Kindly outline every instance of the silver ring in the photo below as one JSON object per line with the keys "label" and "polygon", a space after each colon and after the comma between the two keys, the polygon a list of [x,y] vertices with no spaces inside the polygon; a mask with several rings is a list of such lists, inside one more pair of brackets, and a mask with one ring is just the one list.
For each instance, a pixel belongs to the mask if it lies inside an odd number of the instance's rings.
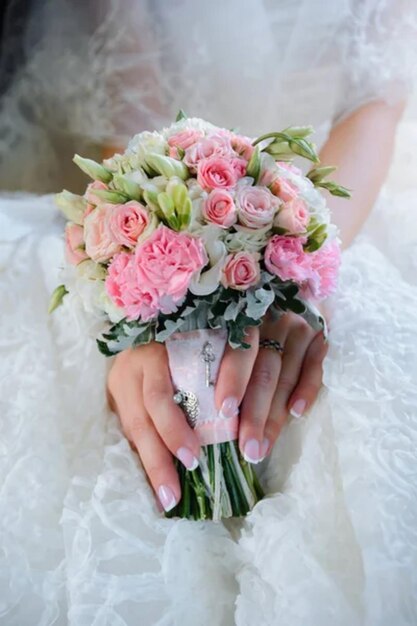
{"label": "silver ring", "polygon": [[284,351],[282,346],[280,342],[276,340],[272,339],[261,339],[259,342],[259,347],[262,347],[275,350],[281,353],[285,352]]}

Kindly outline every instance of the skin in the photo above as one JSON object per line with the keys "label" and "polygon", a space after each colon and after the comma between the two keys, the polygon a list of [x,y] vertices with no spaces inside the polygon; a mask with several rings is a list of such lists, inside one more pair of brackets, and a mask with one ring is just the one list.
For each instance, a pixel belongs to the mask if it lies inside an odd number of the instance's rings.
{"label": "skin", "polygon": [[[270,452],[291,411],[295,417],[305,413],[316,400],[322,381],[323,363],[327,349],[322,333],[318,333],[294,314],[286,313],[277,322],[267,318],[260,329],[251,329],[247,339],[251,346],[247,351],[225,349],[216,387],[216,403],[219,410],[230,405],[230,399],[236,399],[240,408],[239,445],[243,454],[249,450],[244,446],[250,441],[251,461],[260,461]],[[173,460],[179,449],[187,448],[190,458],[199,456],[199,443],[193,431],[188,425],[182,412],[172,399],[173,393],[165,347],[160,344],[152,344],[123,352],[115,358],[109,374],[107,391],[110,406],[119,415],[124,433],[139,455],[150,482],[156,493],[161,486],[168,487],[177,502],[181,496],[179,483]],[[332,178],[352,190],[353,198],[348,201],[328,195],[328,203],[332,211],[333,221],[339,227],[344,248],[349,246],[367,218],[387,174],[394,146],[396,128],[404,109],[404,101],[392,106],[376,100],[359,108],[334,127],[320,154],[322,165],[338,164],[338,170]],[[259,347],[259,338],[277,339],[285,349],[282,355],[277,351]]]}

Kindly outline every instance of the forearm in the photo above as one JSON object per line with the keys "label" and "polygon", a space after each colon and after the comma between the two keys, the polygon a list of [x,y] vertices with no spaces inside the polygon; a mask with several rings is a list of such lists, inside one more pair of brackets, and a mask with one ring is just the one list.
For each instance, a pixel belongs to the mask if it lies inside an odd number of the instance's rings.
{"label": "forearm", "polygon": [[404,101],[392,106],[384,102],[371,102],[359,108],[334,127],[320,153],[321,165],[337,165],[338,169],[331,178],[352,190],[351,201],[328,195],[328,203],[332,213],[332,220],[340,229],[343,248],[350,244],[363,225],[376,199],[388,172],[393,152],[397,125],[402,115],[405,105]]}

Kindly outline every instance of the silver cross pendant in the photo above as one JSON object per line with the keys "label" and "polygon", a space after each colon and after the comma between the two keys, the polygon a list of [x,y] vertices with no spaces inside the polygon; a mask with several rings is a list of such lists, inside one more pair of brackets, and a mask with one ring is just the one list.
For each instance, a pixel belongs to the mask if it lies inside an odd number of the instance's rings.
{"label": "silver cross pendant", "polygon": [[205,364],[205,383],[207,387],[215,385],[211,379],[211,363],[215,362],[215,357],[212,344],[207,340],[202,348],[201,357]]}

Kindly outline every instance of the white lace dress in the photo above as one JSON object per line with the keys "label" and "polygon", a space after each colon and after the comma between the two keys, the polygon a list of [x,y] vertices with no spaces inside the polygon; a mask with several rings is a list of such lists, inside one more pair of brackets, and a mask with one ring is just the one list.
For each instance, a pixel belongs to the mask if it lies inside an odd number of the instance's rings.
{"label": "white lace dress", "polygon": [[[267,496],[245,520],[219,524],[162,518],[138,459],[121,432],[117,418],[108,411],[104,394],[107,363],[90,339],[94,323],[82,313],[74,297],[50,318],[45,311],[63,259],[62,222],[49,196],[4,192],[0,206],[0,623],[6,626],[175,626],[180,625],[251,626],[414,626],[417,620],[417,183],[405,175],[416,166],[416,126],[410,122],[402,128],[391,181],[384,189],[363,232],[344,253],[339,291],[331,300],[330,343],[321,395],[307,416],[289,423],[261,470]],[[185,39],[195,37],[194,60],[227,36],[233,37],[232,60],[218,46],[209,78],[193,66],[186,75],[200,81],[197,88],[176,95],[160,77],[163,94],[153,109],[144,95],[138,113],[147,125],[172,114],[177,105],[227,126],[238,123],[248,133],[313,121],[320,128],[322,141],[332,121],[371,97],[386,97],[406,62],[375,43],[383,23],[372,10],[387,3],[362,2],[363,15],[344,32],[352,2],[337,2],[320,11],[323,2],[287,1],[283,3],[241,1],[245,8],[236,24],[236,5],[232,2],[195,3],[185,0],[174,3],[160,2],[137,2],[135,16],[158,26],[159,39],[150,39],[178,71],[185,56]],[[15,127],[16,155],[10,177],[21,167],[29,188],[36,188],[44,171],[46,188],[56,180],[50,129],[36,122],[36,116]],[[356,60],[350,69],[330,51],[310,56],[325,31],[344,40]],[[13,97],[17,103],[25,91],[21,84],[4,104],[2,123],[10,124]],[[132,108],[112,135],[119,140],[133,122]],[[376,82],[370,45],[377,59],[389,57]],[[42,169],[37,162],[32,122],[44,151]],[[256,45],[236,51],[238,42],[256,37]],[[179,45],[171,48],[156,45],[174,36]],[[363,38],[371,19],[377,24],[370,39]],[[404,42],[392,36],[397,55]],[[120,58],[144,59],[125,50]],[[411,24],[401,18],[402,35]],[[162,77],[173,76],[165,66]],[[242,77],[232,73],[241,66]]]}

